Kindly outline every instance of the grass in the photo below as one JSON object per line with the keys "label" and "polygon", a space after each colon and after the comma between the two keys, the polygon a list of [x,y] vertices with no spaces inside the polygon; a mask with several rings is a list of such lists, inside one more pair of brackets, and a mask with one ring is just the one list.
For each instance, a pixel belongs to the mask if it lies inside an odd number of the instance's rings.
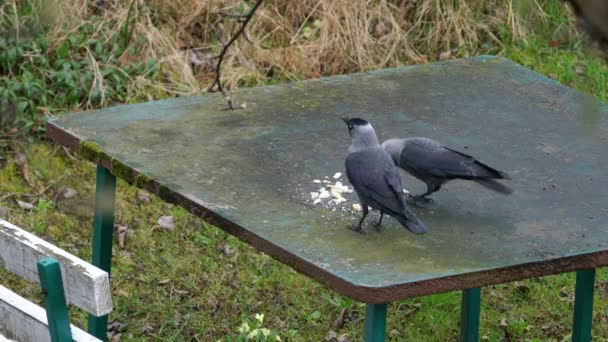
{"label": "grass", "polygon": [[[218,46],[212,29],[220,26],[219,10],[243,12],[246,6],[231,7],[222,1],[147,1],[121,2],[100,10],[77,0],[71,7],[61,0],[53,0],[55,11],[40,11],[41,1],[8,1],[0,7],[0,25],[3,31],[0,54],[0,104],[4,106],[0,123],[0,215],[86,260],[90,259],[91,231],[94,191],[94,167],[58,147],[31,137],[41,136],[43,115],[107,106],[117,102],[137,102],[171,96],[197,94],[212,80],[206,60]],[[344,73],[486,53],[500,54],[563,83],[608,101],[608,68],[574,28],[566,6],[559,1],[529,2],[529,6],[509,1],[420,1],[418,6],[386,1],[369,2],[321,1],[276,1],[265,3],[248,33],[255,44],[239,42],[225,67],[226,84],[232,88]],[[115,310],[110,317],[127,324],[120,340],[214,341],[235,338],[243,322],[272,329],[290,341],[323,341],[331,329],[353,341],[362,341],[364,305],[338,295],[184,211],[153,196],[149,203],[138,200],[138,190],[118,181],[116,224],[128,226],[124,247],[114,246],[112,285]],[[574,274],[567,274],[483,288],[482,297],[481,338],[490,341],[567,341],[572,321]],[[450,292],[390,304],[387,330],[390,341],[454,341],[458,335],[460,292]],[[608,339],[608,271],[598,271],[593,335],[600,341]],[[3,285],[39,302],[38,289],[0,270]],[[175,216],[175,230],[160,229],[156,220],[163,215]],[[74,323],[86,327],[86,315],[79,310],[71,310]],[[57,194],[62,186],[76,189],[77,197],[66,199]],[[15,200],[34,202],[34,210],[23,210]],[[333,325],[343,310],[348,321],[341,328]],[[223,21],[221,25],[228,32],[234,23]],[[263,325],[254,317],[263,312]],[[20,119],[15,126],[8,114]]]}

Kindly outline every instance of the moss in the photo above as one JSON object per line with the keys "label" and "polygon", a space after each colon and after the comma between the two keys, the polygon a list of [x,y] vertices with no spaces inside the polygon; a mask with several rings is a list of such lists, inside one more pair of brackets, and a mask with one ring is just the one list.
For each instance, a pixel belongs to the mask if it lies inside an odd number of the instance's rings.
{"label": "moss", "polygon": [[84,158],[92,162],[99,164],[103,157],[104,153],[100,146],[96,143],[92,141],[82,141],[78,148],[78,153]]}
{"label": "moss", "polygon": [[132,184],[134,180],[133,173],[134,173],[132,169],[122,162],[114,158],[111,158],[110,161],[112,172],[115,176],[122,179],[131,184]]}
{"label": "moss", "polygon": [[134,185],[139,188],[148,189],[148,186],[152,183],[152,179],[149,177],[143,174],[138,174],[134,179]]}
{"label": "moss", "polygon": [[168,199],[170,196],[172,192],[171,191],[167,186],[160,184],[159,187],[159,193],[158,195],[163,199]]}
{"label": "moss", "polygon": [[8,164],[4,168],[0,169],[0,194],[17,193],[23,193],[31,191],[31,187],[26,183],[21,174],[17,165],[13,162]]}

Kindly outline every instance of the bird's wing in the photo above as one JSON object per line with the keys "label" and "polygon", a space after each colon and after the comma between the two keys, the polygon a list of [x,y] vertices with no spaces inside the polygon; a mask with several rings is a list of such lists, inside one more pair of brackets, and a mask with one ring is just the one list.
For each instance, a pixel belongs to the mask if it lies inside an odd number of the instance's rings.
{"label": "bird's wing", "polygon": [[490,178],[507,179],[511,179],[507,174],[479,161],[473,157],[469,155],[464,153],[445,146],[441,146],[446,150],[463,157],[468,161],[469,169],[472,170],[473,176],[476,178]]}
{"label": "bird's wing", "polygon": [[456,150],[443,146],[429,146],[421,144],[413,144],[409,143],[403,150],[400,161],[403,166],[410,169],[419,174],[449,179],[458,178],[467,179],[490,178],[497,178],[500,172],[477,161],[471,156]]}
{"label": "bird's wing", "polygon": [[402,199],[401,194],[402,188],[401,181],[393,162],[388,155],[383,151],[371,150],[373,151],[364,151],[351,154],[346,160],[346,172],[349,180],[357,192],[366,199],[371,200],[384,207],[388,210],[396,214],[401,212],[405,203]]}

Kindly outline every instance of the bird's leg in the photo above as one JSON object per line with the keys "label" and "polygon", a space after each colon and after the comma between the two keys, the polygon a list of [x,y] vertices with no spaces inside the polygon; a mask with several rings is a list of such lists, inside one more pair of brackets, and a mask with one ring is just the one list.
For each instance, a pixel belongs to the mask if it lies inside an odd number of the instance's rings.
{"label": "bird's leg", "polygon": [[365,233],[362,228],[362,225],[365,219],[368,214],[368,209],[367,205],[362,203],[362,207],[363,215],[357,225],[351,225],[350,228],[351,229],[360,233],[365,234]]}
{"label": "bird's leg", "polygon": [[381,229],[381,225],[383,217],[383,213],[384,214],[381,210],[380,215],[380,217],[378,222],[375,224],[373,225],[376,227],[377,231],[380,231]]}
{"label": "bird's leg", "polygon": [[413,199],[416,200],[423,201],[429,203],[433,201],[432,199],[425,197],[435,192],[440,190],[441,186],[442,185],[438,185],[427,183],[427,190],[425,193],[413,196]]}

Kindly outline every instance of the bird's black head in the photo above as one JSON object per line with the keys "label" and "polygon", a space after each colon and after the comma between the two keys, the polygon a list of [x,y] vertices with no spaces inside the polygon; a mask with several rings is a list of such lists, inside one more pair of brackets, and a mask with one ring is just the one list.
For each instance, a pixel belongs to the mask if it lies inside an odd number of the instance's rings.
{"label": "bird's black head", "polygon": [[348,127],[349,131],[349,133],[352,132],[353,128],[356,126],[364,126],[369,124],[367,121],[359,118],[352,118],[342,117],[342,119]]}

